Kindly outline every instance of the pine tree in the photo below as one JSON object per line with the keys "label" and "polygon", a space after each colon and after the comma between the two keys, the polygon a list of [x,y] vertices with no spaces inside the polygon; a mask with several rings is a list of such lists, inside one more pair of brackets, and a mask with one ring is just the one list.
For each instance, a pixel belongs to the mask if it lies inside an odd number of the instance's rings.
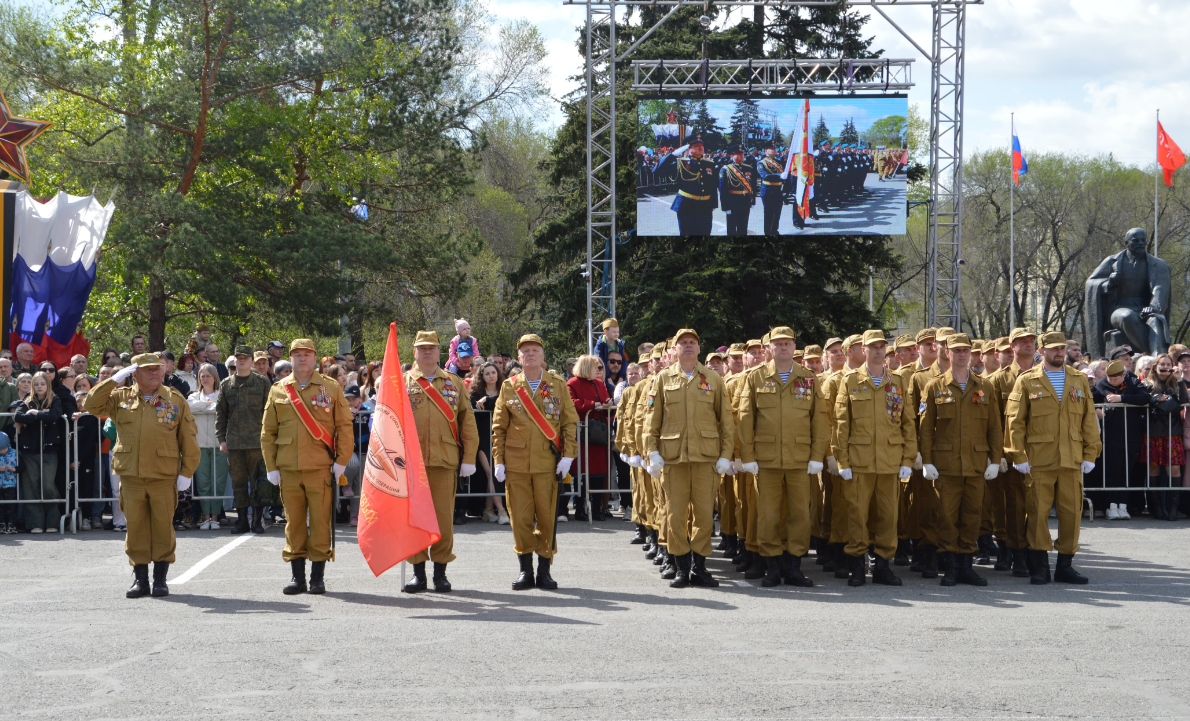
{"label": "pine tree", "polygon": [[731,117],[732,135],[732,144],[739,143],[748,145],[753,132],[753,128],[759,120],[758,104],[749,98],[736,101],[735,111]]}
{"label": "pine tree", "polygon": [[708,148],[718,148],[723,146],[723,128],[717,125],[716,119],[709,112],[706,100],[694,101],[694,110],[691,122],[691,136],[700,136]]}
{"label": "pine tree", "polygon": [[830,132],[825,122],[823,115],[820,112],[820,117],[818,122],[815,126],[813,132],[813,142],[816,147],[820,146],[825,141],[829,141],[830,137]]}
{"label": "pine tree", "polygon": [[858,144],[859,140],[859,134],[854,124],[853,119],[849,118],[845,123],[840,135],[840,142],[846,144]]}

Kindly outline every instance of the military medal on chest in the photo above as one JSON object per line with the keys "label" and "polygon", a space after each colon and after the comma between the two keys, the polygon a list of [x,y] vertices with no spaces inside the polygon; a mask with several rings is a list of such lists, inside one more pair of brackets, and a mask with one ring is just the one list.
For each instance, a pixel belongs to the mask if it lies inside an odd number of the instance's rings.
{"label": "military medal on chest", "polygon": [[446,378],[442,391],[442,395],[449,404],[453,406],[455,405],[459,395],[457,387],[454,386],[450,378]]}
{"label": "military medal on chest", "polygon": [[157,396],[151,401],[155,409],[158,422],[167,425],[172,424],[176,419],[178,415],[178,407],[174,404]]}
{"label": "military medal on chest", "polygon": [[702,395],[707,395],[711,392],[711,388],[704,374],[700,372],[699,375],[700,382],[699,385],[699,389]]}
{"label": "military medal on chest", "polygon": [[548,417],[556,419],[560,416],[560,404],[556,396],[553,395],[547,382],[543,379],[540,389],[545,413]]}
{"label": "military medal on chest", "polygon": [[895,419],[899,418],[903,408],[903,396],[900,388],[894,385],[887,387],[886,394],[886,410],[889,416]]}

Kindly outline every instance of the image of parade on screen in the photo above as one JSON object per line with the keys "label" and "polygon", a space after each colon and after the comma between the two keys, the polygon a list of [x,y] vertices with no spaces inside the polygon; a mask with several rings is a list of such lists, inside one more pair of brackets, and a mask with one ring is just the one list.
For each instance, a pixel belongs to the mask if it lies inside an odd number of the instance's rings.
{"label": "image of parade on screen", "polygon": [[839,235],[889,235],[906,233],[908,142],[908,101],[905,95],[763,98],[718,96],[682,97],[642,97],[638,99],[637,176],[637,234],[642,236]]}

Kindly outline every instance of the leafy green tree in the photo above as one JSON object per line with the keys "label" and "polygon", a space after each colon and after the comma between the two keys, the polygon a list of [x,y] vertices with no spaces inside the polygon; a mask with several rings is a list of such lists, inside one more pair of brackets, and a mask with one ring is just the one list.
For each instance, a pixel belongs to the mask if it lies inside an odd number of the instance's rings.
{"label": "leafy green tree", "polygon": [[750,99],[746,98],[736,101],[735,108],[730,120],[732,129],[732,142],[748,145],[753,137],[753,130],[759,119],[758,106],[757,102]]}
{"label": "leafy green tree", "polygon": [[857,144],[860,139],[859,134],[854,124],[853,119],[849,118],[844,124],[839,137],[841,143],[848,144]]}
{"label": "leafy green tree", "polygon": [[820,113],[819,119],[813,130],[813,141],[816,146],[820,146],[822,142],[830,140],[831,135],[829,129],[826,124],[823,115]]}

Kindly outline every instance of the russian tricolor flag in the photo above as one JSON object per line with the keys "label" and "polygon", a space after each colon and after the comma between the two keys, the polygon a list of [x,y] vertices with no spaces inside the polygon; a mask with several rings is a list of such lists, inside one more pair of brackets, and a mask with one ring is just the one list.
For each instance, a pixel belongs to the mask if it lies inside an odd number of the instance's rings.
{"label": "russian tricolor flag", "polygon": [[1013,125],[1012,132],[1012,170],[1013,180],[1016,185],[1019,185],[1019,178],[1028,172],[1027,162],[1022,152],[1019,140],[1015,133],[1015,128]]}

